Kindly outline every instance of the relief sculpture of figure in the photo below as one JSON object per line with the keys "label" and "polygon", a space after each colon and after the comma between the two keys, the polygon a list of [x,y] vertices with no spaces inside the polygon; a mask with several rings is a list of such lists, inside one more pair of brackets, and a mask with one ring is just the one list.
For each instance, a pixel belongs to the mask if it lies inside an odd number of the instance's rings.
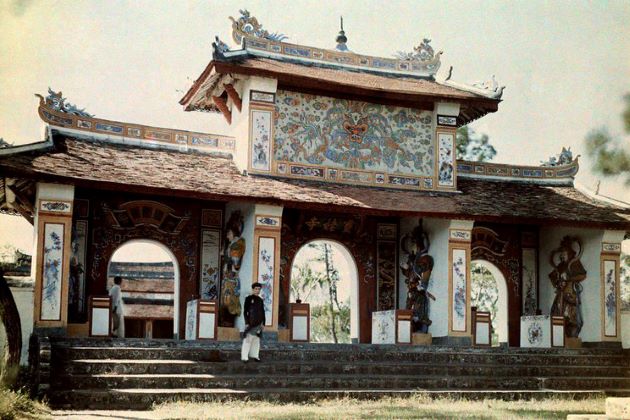
{"label": "relief sculpture of figure", "polygon": [[231,215],[226,228],[226,245],[224,254],[223,279],[221,290],[221,307],[223,314],[223,322],[225,326],[233,326],[235,318],[240,315],[241,311],[240,298],[240,283],[239,272],[246,247],[245,239],[241,238],[243,227],[243,218],[240,212],[236,211]]}
{"label": "relief sculpture of figure", "polygon": [[408,288],[406,308],[413,311],[412,322],[414,332],[427,333],[432,322],[429,318],[429,298],[435,300],[434,296],[427,291],[431,274],[434,264],[433,258],[428,254],[429,248],[429,242],[427,234],[422,230],[422,219],[419,224],[411,233],[404,236],[401,241],[402,250],[407,254],[407,261],[401,264],[401,269],[403,274],[406,278],[405,282]]}
{"label": "relief sculpture of figure", "polygon": [[578,337],[583,324],[583,320],[581,312],[581,303],[580,296],[583,289],[581,283],[586,277],[587,273],[580,260],[582,252],[582,245],[578,238],[574,237],[565,236],[562,240],[559,248],[555,249],[550,256],[550,264],[555,268],[549,275],[552,284],[556,290],[556,295],[551,308],[551,315],[556,316],[564,316],[565,320],[565,334],[569,337]]}

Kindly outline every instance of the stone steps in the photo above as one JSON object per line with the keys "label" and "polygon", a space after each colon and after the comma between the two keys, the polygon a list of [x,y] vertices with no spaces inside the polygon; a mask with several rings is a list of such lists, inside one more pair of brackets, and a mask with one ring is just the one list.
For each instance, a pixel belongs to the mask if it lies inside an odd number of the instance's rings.
{"label": "stone steps", "polygon": [[[319,361],[326,362],[344,360],[351,362],[358,361],[371,361],[378,362],[392,360],[403,362],[414,362],[439,364],[454,363],[478,365],[489,364],[520,365],[560,365],[583,366],[607,366],[630,367],[630,357],[624,354],[598,355],[560,352],[550,353],[514,353],[510,351],[485,353],[457,350],[436,352],[407,350],[403,348],[389,351],[372,351],[360,348],[353,352],[322,351],[310,349],[295,350],[267,349],[264,346],[261,350],[262,357],[269,360],[300,361]],[[63,347],[55,347],[55,357],[62,360],[89,359],[119,359],[123,353],[132,359],[176,360],[183,359],[198,361],[215,361],[238,360],[240,356],[240,350],[207,348],[199,347],[166,348],[152,347],[145,348],[139,347]]]}
{"label": "stone steps", "polygon": [[88,409],[111,409],[148,410],[155,404],[178,401],[209,402],[232,400],[237,399],[262,400],[278,402],[295,402],[334,398],[372,399],[386,397],[408,397],[416,395],[424,395],[434,398],[445,398],[475,400],[491,399],[512,400],[532,400],[557,398],[577,400],[605,396],[604,391],[580,390],[555,391],[547,390],[452,390],[390,389],[333,390],[313,388],[300,390],[265,388],[244,390],[218,389],[164,389],[160,388],[130,389],[121,388],[105,390],[91,389],[60,391],[51,399],[51,405],[57,408]]}
{"label": "stone steps", "polygon": [[122,388],[140,389],[145,388],[220,388],[241,389],[262,388],[307,389],[312,387],[326,389],[353,389],[370,388],[387,389],[410,388],[433,389],[522,389],[526,390],[547,389],[551,390],[584,389],[630,388],[630,378],[607,377],[583,378],[579,377],[545,378],[506,376],[501,377],[475,376],[411,375],[360,375],[356,374],[342,375],[335,374],[327,375],[254,375],[250,374],[230,375],[184,374],[162,374],[116,375],[104,374],[100,375],[65,375],[62,380],[52,385],[57,389],[99,389]]}
{"label": "stone steps", "polygon": [[351,362],[328,362],[324,364],[312,361],[297,363],[290,361],[266,361],[262,363],[243,364],[239,361],[230,361],[221,363],[186,360],[134,360],[100,359],[70,360],[59,367],[66,374],[78,375],[85,374],[235,374],[243,373],[256,374],[353,374],[428,375],[486,376],[504,376],[517,375],[521,377],[560,377],[568,375],[587,377],[599,376],[608,377],[616,376],[630,378],[630,368],[611,366],[576,366],[569,370],[562,366],[537,365],[507,366],[496,364],[481,365],[459,364],[443,364],[439,365],[410,362],[383,362],[378,364],[363,361]]}
{"label": "stone steps", "polygon": [[150,407],[154,403],[178,400],[197,401],[213,401],[231,398],[247,398],[292,401],[345,396],[367,398],[428,392],[436,396],[460,396],[470,398],[533,398],[556,395],[574,398],[609,393],[620,396],[630,396],[630,352],[612,349],[599,351],[591,349],[527,349],[495,348],[489,349],[436,346],[424,347],[406,346],[293,344],[264,342],[261,351],[263,362],[243,364],[240,360],[240,342],[190,342],[169,340],[53,339],[51,343],[51,384],[49,398],[53,407],[138,409]]}

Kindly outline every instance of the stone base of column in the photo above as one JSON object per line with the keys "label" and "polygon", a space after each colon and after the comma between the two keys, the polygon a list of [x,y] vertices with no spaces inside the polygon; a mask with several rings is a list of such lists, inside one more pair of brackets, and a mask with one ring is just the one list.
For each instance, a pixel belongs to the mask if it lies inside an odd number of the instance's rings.
{"label": "stone base of column", "polygon": [[582,344],[583,348],[609,349],[621,349],[623,344],[619,341],[604,341],[602,342],[583,342]]}
{"label": "stone base of column", "polygon": [[472,347],[472,337],[468,336],[462,336],[464,337],[456,336],[445,336],[441,337],[433,337],[432,344],[437,345],[449,346],[460,347]]}
{"label": "stone base of column", "polygon": [[64,327],[34,327],[33,333],[39,337],[67,337],[67,329]]}

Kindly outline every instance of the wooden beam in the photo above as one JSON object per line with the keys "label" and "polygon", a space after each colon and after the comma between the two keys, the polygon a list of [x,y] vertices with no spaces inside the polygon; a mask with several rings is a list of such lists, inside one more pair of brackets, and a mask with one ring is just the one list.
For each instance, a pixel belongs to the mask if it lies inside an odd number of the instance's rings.
{"label": "wooden beam", "polygon": [[217,107],[222,113],[228,124],[231,124],[231,113],[228,107],[224,98],[217,96],[212,96],[213,101]]}
{"label": "wooden beam", "polygon": [[224,85],[226,93],[238,110],[240,113],[242,106],[242,101],[238,93],[232,84],[226,84]]}

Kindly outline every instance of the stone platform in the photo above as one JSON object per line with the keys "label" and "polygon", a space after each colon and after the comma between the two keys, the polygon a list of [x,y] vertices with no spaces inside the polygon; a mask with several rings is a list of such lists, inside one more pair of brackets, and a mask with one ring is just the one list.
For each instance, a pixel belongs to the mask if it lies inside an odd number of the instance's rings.
{"label": "stone platform", "polygon": [[243,364],[240,360],[240,342],[189,342],[169,340],[71,339],[51,339],[51,382],[49,396],[52,407],[80,409],[147,409],[154,403],[178,400],[206,401],[239,398],[296,401],[328,397],[350,396],[359,398],[426,393],[430,395],[471,398],[534,399],[558,395],[568,398],[582,398],[602,394],[630,397],[630,352],[621,350],[567,349],[469,348],[437,346],[354,345],[263,343],[261,351],[262,362]]}

